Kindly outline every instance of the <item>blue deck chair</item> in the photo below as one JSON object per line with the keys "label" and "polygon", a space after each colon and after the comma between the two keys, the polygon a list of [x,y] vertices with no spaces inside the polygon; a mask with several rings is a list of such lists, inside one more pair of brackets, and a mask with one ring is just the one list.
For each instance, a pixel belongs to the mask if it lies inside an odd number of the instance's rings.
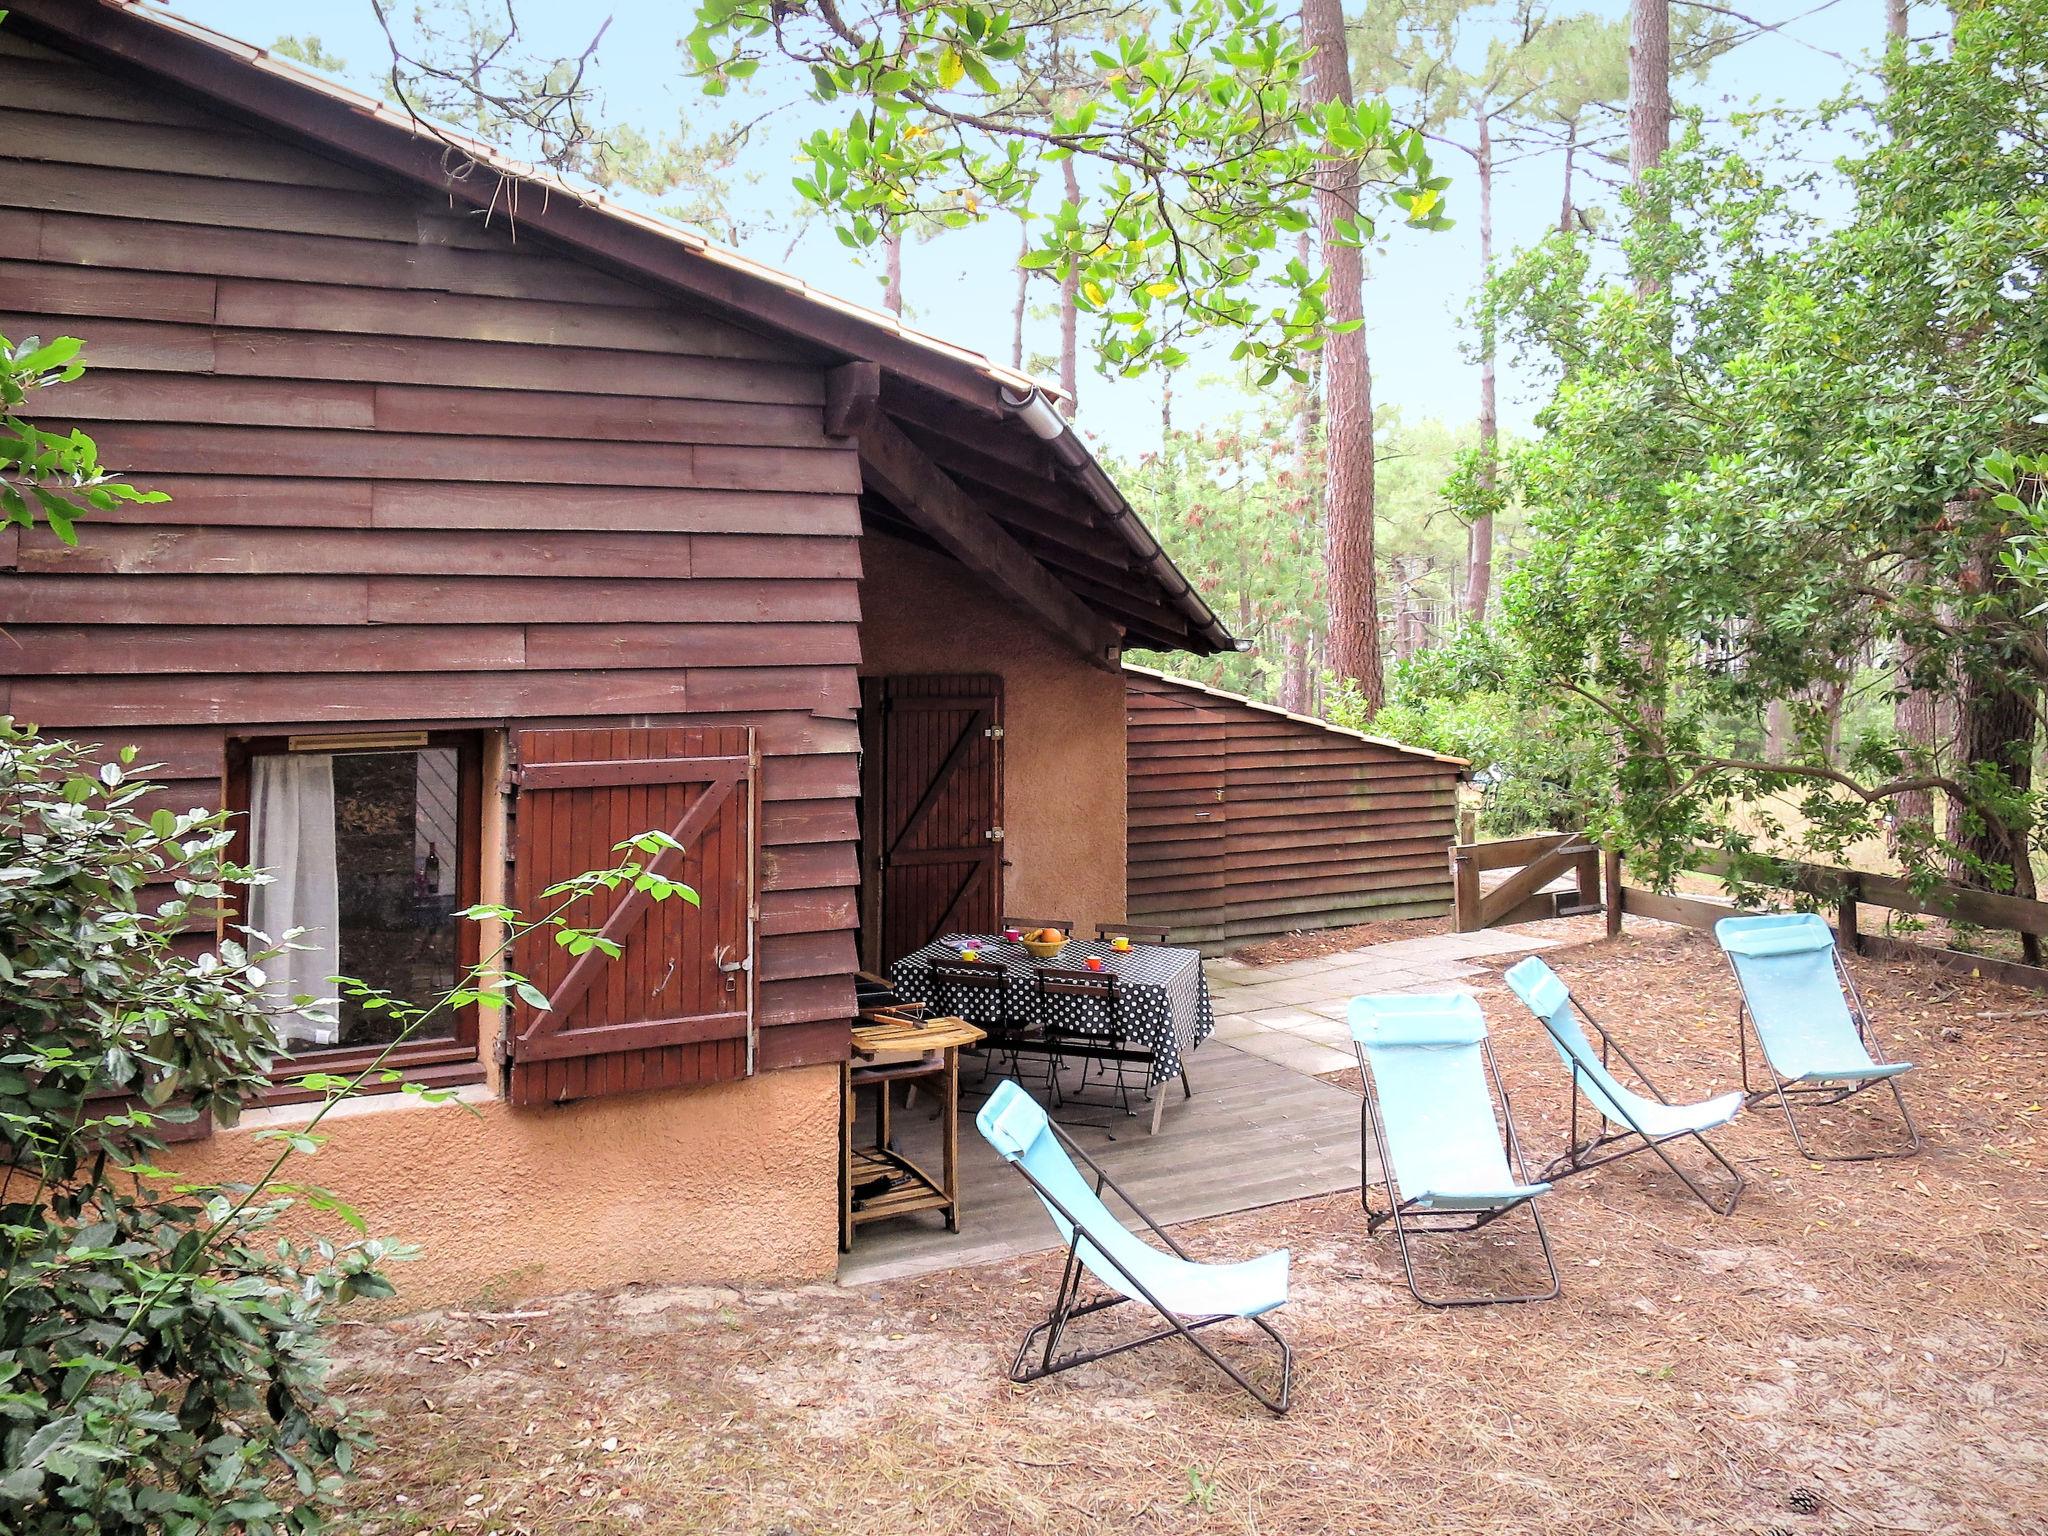
{"label": "blue deck chair", "polygon": [[[978,1130],[1003,1158],[1022,1175],[1041,1200],[1068,1249],[1060,1287],[1048,1317],[1025,1334],[1009,1371],[1012,1381],[1027,1382],[1178,1335],[1265,1407],[1278,1415],[1287,1412],[1291,1387],[1291,1349],[1265,1317],[1288,1301],[1290,1254],[1284,1248],[1235,1264],[1197,1262],[1090,1158],[1014,1080],[1003,1081],[975,1118]],[[1277,1393],[1264,1390],[1209,1346],[1199,1331],[1233,1319],[1249,1321],[1276,1345],[1280,1354]],[[1159,1314],[1165,1325],[1141,1337],[1086,1351],[1059,1352],[1072,1320],[1140,1300]],[[1114,1193],[1170,1251],[1161,1251],[1125,1227],[1102,1202],[1105,1187]],[[1082,1273],[1092,1275],[1110,1294],[1082,1302]],[[1092,1183],[1076,1164],[1076,1157],[1094,1177]]]}
{"label": "blue deck chair", "polygon": [[[1696,1104],[1674,1105],[1542,959],[1531,955],[1505,972],[1507,984],[1542,1023],[1572,1079],[1569,1149],[1541,1171],[1546,1179],[1557,1179],[1651,1150],[1705,1206],[1723,1216],[1731,1213],[1746,1182],[1740,1173],[1706,1138],[1704,1133],[1728,1123],[1744,1108],[1744,1094],[1736,1090]],[[1728,1175],[1729,1189],[1719,1201],[1672,1159],[1664,1144],[1689,1137]],[[1599,1129],[1591,1138],[1579,1138],[1579,1097],[1583,1096],[1600,1115]],[[1616,1080],[1609,1069],[1611,1052],[1655,1098],[1646,1098]],[[1591,1025],[1601,1041],[1597,1052],[1581,1026],[1580,1019]],[[1608,1150],[1632,1139],[1637,1143],[1622,1150]]]}
{"label": "blue deck chair", "polygon": [[[1421,1303],[1437,1307],[1542,1301],[1559,1295],[1559,1277],[1540,1213],[1533,1203],[1550,1185],[1531,1181],[1479,1007],[1469,995],[1356,996],[1350,1004],[1351,1029],[1363,1076],[1362,1165],[1368,1170],[1360,1191],[1371,1234],[1390,1222],[1395,1230],[1410,1290]],[[1524,1206],[1529,1207],[1549,1275],[1549,1287],[1542,1292],[1445,1297],[1426,1295],[1416,1280],[1409,1236],[1476,1230]],[[1375,1209],[1370,1168],[1374,1153],[1389,1209]],[[1493,1112],[1496,1094],[1516,1170],[1511,1172]]]}
{"label": "blue deck chair", "polygon": [[[1722,918],[1714,932],[1736,976],[1743,1000],[1737,1020],[1744,1089],[1752,1105],[1775,1094],[1800,1155],[1814,1161],[1861,1161],[1913,1155],[1922,1143],[1897,1080],[1912,1064],[1877,1060],[1881,1051],[1860,994],[1836,947],[1832,930],[1817,913],[1788,913]],[[1881,1083],[1890,1088],[1909,1139],[1906,1146],[1853,1154],[1815,1154],[1806,1147],[1791,1109],[1792,1097],[1808,1097],[1823,1106],[1837,1104]],[[1773,1081],[1767,1087],[1751,1089],[1745,1019],[1755,1032]]]}

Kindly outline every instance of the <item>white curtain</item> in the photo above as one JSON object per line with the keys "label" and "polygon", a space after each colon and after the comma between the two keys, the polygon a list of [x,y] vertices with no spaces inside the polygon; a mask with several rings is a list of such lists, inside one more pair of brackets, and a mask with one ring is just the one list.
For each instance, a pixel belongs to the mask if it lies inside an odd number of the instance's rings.
{"label": "white curtain", "polygon": [[270,992],[283,1005],[302,995],[316,1000],[280,1017],[280,1032],[289,1044],[330,1045],[341,1038],[333,977],[340,972],[333,756],[294,753],[253,757],[250,776],[252,862],[273,877],[251,891],[250,925],[277,943],[293,927],[307,930],[291,942],[299,946],[265,963]]}

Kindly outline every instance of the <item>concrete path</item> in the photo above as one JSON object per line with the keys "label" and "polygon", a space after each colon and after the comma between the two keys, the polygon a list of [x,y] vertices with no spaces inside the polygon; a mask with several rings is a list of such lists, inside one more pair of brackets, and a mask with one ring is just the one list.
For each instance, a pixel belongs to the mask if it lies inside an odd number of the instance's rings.
{"label": "concrete path", "polygon": [[1205,965],[1217,1019],[1215,1039],[1307,1075],[1322,1075],[1356,1066],[1347,1019],[1349,999],[1365,993],[1472,992],[1463,980],[1479,970],[1467,962],[1476,957],[1552,948],[1562,941],[1513,930],[1489,930],[1467,934],[1444,934],[1396,941],[1311,959],[1255,968],[1225,957]]}

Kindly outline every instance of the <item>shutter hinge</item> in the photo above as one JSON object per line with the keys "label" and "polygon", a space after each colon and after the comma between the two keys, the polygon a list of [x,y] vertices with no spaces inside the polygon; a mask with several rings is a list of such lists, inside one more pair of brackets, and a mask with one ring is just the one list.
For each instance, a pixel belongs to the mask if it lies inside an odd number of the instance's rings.
{"label": "shutter hinge", "polygon": [[992,740],[1002,740],[1006,734],[1003,727],[999,725],[992,725],[984,729],[984,736]]}
{"label": "shutter hinge", "polygon": [[996,827],[988,830],[983,834],[986,840],[994,842],[1000,842],[1004,840],[1004,828]]}

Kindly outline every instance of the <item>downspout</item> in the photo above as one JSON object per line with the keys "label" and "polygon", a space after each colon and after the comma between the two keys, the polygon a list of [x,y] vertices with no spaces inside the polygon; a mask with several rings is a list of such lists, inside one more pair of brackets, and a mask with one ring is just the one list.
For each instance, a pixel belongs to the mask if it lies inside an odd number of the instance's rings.
{"label": "downspout", "polygon": [[1053,404],[1042,392],[1034,389],[1020,394],[1006,385],[1000,390],[1003,402],[1034,436],[1047,443],[1068,474],[1083,488],[1146,569],[1193,621],[1193,627],[1217,652],[1250,651],[1252,642],[1232,636],[1164,551]]}

